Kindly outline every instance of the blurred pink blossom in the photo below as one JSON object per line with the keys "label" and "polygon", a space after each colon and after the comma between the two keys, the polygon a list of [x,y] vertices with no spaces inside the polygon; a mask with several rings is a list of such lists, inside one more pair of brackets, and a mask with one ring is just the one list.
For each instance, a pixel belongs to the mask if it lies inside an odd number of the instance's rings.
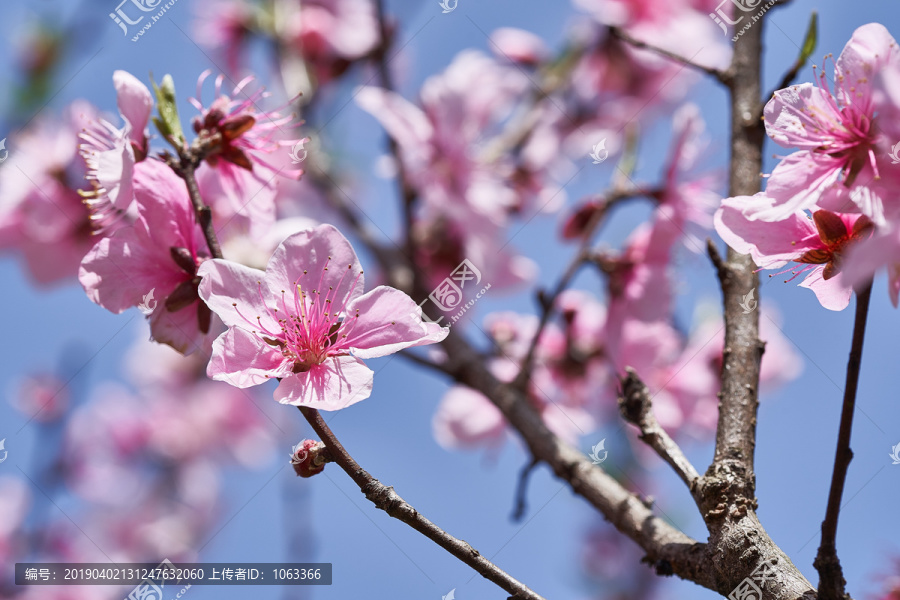
{"label": "blurred pink blossom", "polygon": [[513,62],[529,66],[536,65],[549,56],[549,50],[543,39],[532,33],[521,29],[509,27],[504,27],[496,30],[490,35],[491,48],[499,58],[504,58]]}
{"label": "blurred pink blossom", "polygon": [[32,418],[39,422],[51,422],[58,419],[66,413],[69,405],[69,395],[66,382],[49,372],[29,374],[20,381],[18,387],[12,397],[12,404],[28,418]]}
{"label": "blurred pink blossom", "polygon": [[311,0],[301,3],[282,2],[284,23],[281,33],[285,43],[294,49],[298,56],[307,63],[316,83],[320,85],[329,82],[343,73],[353,61],[360,59],[373,51],[379,42],[378,24],[372,0]]}
{"label": "blurred pink blossom", "polygon": [[240,59],[244,49],[243,45],[250,33],[256,14],[256,5],[246,0],[198,0],[195,5],[196,17],[193,23],[195,38],[199,44],[224,53],[229,73],[238,72]]}
{"label": "blurred pink blossom", "polygon": [[[602,358],[602,330],[605,313],[601,305],[584,293],[569,291],[561,299],[566,328],[563,332],[554,324],[548,325],[543,331],[536,350],[532,375],[528,392],[529,398],[550,429],[570,443],[575,443],[579,437],[597,425],[593,414],[598,410],[598,390],[609,382],[609,372]],[[506,438],[506,422],[499,410],[481,393],[463,386],[455,386],[444,395],[433,420],[433,432],[438,442],[448,448],[486,447],[490,449],[497,449]],[[538,326],[538,317],[508,312],[490,314],[485,320],[485,328],[498,348],[500,354],[490,362],[490,369],[500,381],[511,381],[518,373]]]}
{"label": "blurred pink blossom", "polygon": [[78,133],[96,113],[92,106],[82,101],[69,106],[60,120],[41,119],[19,136],[9,138],[12,145],[9,157],[0,171],[0,250],[20,252],[33,281],[43,285],[59,282],[76,276],[81,259],[96,242],[90,216],[77,191],[85,176],[85,164],[77,152]]}
{"label": "blurred pink blossom", "polygon": [[11,564],[21,557],[21,547],[23,543],[21,527],[30,507],[31,501],[31,495],[27,486],[23,480],[5,476],[0,479],[0,561],[4,564]]}
{"label": "blurred pink blossom", "polygon": [[458,55],[443,73],[430,77],[421,88],[421,109],[396,93],[373,87],[363,87],[355,98],[361,107],[378,119],[399,147],[409,185],[420,195],[428,213],[435,213],[467,225],[472,219],[488,219],[499,225],[505,224],[510,213],[522,209],[529,199],[519,194],[513,180],[513,164],[505,154],[491,153],[483,140],[490,139],[488,132],[508,115],[515,99],[528,89],[528,79],[515,67],[500,64],[479,52],[468,50]]}

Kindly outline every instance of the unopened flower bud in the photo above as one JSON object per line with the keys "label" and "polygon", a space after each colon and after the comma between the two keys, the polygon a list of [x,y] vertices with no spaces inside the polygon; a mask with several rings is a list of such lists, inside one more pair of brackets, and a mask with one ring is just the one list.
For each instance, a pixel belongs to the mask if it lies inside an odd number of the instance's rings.
{"label": "unopened flower bud", "polygon": [[331,461],[324,443],[313,440],[307,439],[302,441],[292,448],[290,461],[297,475],[301,477],[310,477],[317,474],[323,470],[326,463]]}

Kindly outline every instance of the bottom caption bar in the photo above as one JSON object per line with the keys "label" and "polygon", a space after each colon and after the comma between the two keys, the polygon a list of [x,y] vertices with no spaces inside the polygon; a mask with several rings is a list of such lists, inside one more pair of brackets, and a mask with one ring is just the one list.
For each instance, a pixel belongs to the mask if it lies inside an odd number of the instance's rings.
{"label": "bottom caption bar", "polygon": [[159,590],[166,587],[206,585],[332,585],[332,563],[173,563],[167,559],[159,563],[15,563],[15,585],[134,585],[139,593]]}

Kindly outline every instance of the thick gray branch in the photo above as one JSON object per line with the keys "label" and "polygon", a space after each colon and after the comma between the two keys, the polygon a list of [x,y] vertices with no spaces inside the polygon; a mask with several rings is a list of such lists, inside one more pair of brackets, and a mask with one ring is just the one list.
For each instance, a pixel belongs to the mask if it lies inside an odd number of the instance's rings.
{"label": "thick gray branch", "polygon": [[[711,548],[711,576],[717,580],[718,590],[726,596],[762,561],[778,559],[776,569],[781,583],[766,591],[765,598],[775,600],[792,600],[817,597],[811,585],[765,532],[756,515],[754,459],[760,364],[765,345],[759,339],[759,313],[755,308],[747,310],[747,293],[758,290],[756,266],[748,255],[742,255],[729,248],[725,261],[720,256],[711,243],[710,254],[717,269],[723,295],[725,326],[725,336],[718,421],[713,462],[698,484],[699,506],[710,533],[708,543]],[[760,190],[763,147],[765,132],[760,115],[762,36],[765,18],[761,18],[735,42],[729,81],[731,101],[731,119],[730,196],[752,195]]]}

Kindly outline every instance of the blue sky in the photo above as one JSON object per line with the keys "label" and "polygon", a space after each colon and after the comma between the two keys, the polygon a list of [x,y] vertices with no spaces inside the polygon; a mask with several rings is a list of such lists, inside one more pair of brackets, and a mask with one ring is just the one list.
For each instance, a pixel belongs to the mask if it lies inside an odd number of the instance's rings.
{"label": "blue sky", "polygon": [[[450,453],[439,447],[431,436],[430,419],[447,383],[396,358],[373,360],[377,380],[372,398],[334,415],[330,425],[359,462],[435,522],[465,540],[547,598],[580,598],[591,593],[580,573],[581,536],[597,517],[543,467],[531,479],[527,520],[513,524],[509,518],[518,471],[527,459],[515,440],[494,459],[475,452]],[[211,562],[311,560],[334,563],[334,585],[305,590],[302,597],[320,600],[387,596],[437,600],[454,587],[458,599],[499,598],[503,593],[406,526],[375,510],[338,468],[310,480],[297,480],[283,459],[301,435],[299,412],[272,402],[263,407],[290,435],[281,440],[277,456],[256,471],[229,470],[224,491],[224,527],[207,545],[200,559]],[[852,320],[852,308],[837,314],[821,308],[809,291],[772,280],[762,287],[763,305],[776,305],[784,318],[782,330],[804,357],[805,371],[799,380],[763,398],[758,425],[757,466],[759,515],[768,532],[812,582],[818,578],[812,567],[830,479]],[[850,590],[858,599],[877,589],[871,581],[899,551],[900,523],[893,514],[900,487],[900,468],[888,459],[891,446],[900,442],[900,370],[896,366],[900,323],[880,277],[874,289],[853,440],[853,453],[837,540]],[[115,107],[111,75],[118,68],[140,76],[173,74],[185,112],[199,72],[217,65],[190,39],[194,0],[181,0],[136,44],[127,39],[108,17],[116,3],[112,0],[81,2],[6,0],[0,31],[0,89],[9,89],[13,41],[24,23],[43,17],[76,23],[79,45],[66,59],[53,88],[58,91],[40,112],[57,112],[74,99],[84,97],[108,111]],[[117,317],[90,303],[76,284],[48,291],[32,288],[15,258],[0,257],[3,290],[4,340],[0,353],[0,389],[6,390],[19,375],[65,361],[86,367],[70,383],[77,391],[120,374],[122,354],[146,331],[136,310]],[[404,41],[415,33],[401,59],[409,69],[399,85],[411,98],[425,77],[444,68],[463,48],[488,48],[482,31],[508,25],[530,29],[556,45],[573,14],[571,7],[527,0],[478,3],[461,0],[454,13],[442,15],[437,0],[388,2],[389,12],[399,16]],[[819,10],[819,43],[814,62],[829,52],[838,55],[856,27],[877,20],[898,35],[900,19],[888,3],[871,0],[852,2],[798,0],[770,14],[766,33],[765,88],[771,88],[794,59],[811,10]],[[371,175],[383,138],[373,119],[351,104],[335,112],[324,134],[341,145],[341,163],[357,176],[353,197],[388,233],[397,230],[391,211],[393,187]],[[552,282],[572,250],[553,241],[559,225],[557,216],[540,216],[510,231],[514,244],[525,251],[540,242],[541,282]],[[29,472],[36,442],[34,427],[5,403],[0,403],[0,438],[6,437],[11,459],[0,465],[0,476]],[[658,465],[650,474],[661,482],[654,494],[660,507],[686,532],[703,540],[704,529],[683,486],[668,470]],[[679,320],[689,324],[695,300],[720,301],[714,274],[703,256],[684,256],[687,293],[679,299]],[[715,143],[712,166],[724,165],[728,113],[723,92],[706,80],[694,92]],[[665,120],[644,135],[639,176],[651,181],[667,152],[669,124]],[[584,449],[608,436],[609,469],[616,469],[617,445],[626,445],[619,423],[610,423],[582,440]],[[585,169],[567,188],[570,201],[605,186],[609,173]],[[498,308],[534,312],[530,299],[489,294],[478,304],[476,318]],[[686,599],[718,597],[692,584],[668,578],[661,596]],[[190,599],[243,598],[243,588],[194,587]],[[611,246],[621,242],[640,213],[620,215],[604,237]],[[712,457],[710,444],[688,446],[689,456],[702,471]],[[296,591],[261,586],[252,593],[259,599],[297,598]],[[597,291],[599,281],[585,274],[576,286]],[[290,533],[304,542],[299,551],[288,549]],[[6,114],[9,99],[0,94],[0,114]]]}

